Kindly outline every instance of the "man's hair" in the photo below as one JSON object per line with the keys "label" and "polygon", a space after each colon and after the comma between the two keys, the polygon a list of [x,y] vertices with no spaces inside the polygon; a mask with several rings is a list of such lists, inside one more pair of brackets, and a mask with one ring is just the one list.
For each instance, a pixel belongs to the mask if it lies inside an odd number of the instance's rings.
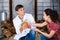
{"label": "man's hair", "polygon": [[17,10],[24,7],[24,6],[20,4],[21,5],[17,5],[15,8],[15,11],[19,11]]}

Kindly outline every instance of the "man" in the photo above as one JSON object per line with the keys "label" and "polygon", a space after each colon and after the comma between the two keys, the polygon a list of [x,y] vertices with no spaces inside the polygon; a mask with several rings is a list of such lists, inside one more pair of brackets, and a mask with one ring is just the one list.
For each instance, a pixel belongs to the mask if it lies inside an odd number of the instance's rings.
{"label": "man", "polygon": [[[30,14],[25,13],[24,8],[24,6],[22,5],[17,5],[15,9],[15,10],[18,15],[13,19],[13,23],[16,30],[16,34],[14,38],[14,40],[35,40],[35,35],[36,37],[35,33],[36,34],[34,30],[36,28],[32,26],[31,27],[30,29],[29,26],[30,25],[26,26],[29,27],[24,29],[23,28],[25,27],[21,26],[22,23],[26,20],[29,25],[29,23],[35,23],[33,16]],[[24,30],[21,32],[21,30],[22,28]]]}

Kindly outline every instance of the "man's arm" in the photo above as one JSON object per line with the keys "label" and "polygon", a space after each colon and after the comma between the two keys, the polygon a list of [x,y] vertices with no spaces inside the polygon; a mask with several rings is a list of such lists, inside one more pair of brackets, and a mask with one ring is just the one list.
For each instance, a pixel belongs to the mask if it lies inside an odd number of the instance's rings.
{"label": "man's arm", "polygon": [[19,29],[20,26],[17,22],[17,20],[13,20],[13,24],[15,28],[17,34],[21,33],[19,31]]}
{"label": "man's arm", "polygon": [[[29,17],[30,22],[31,23],[35,23],[34,17],[30,14],[30,17],[29,15],[30,18]],[[36,27],[37,26],[30,26],[32,27],[30,28],[34,30]]]}

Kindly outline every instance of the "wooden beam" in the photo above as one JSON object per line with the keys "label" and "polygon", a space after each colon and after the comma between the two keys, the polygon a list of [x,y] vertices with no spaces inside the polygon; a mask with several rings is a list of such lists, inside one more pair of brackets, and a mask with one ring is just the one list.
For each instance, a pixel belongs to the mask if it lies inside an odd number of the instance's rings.
{"label": "wooden beam", "polygon": [[35,0],[35,4],[34,2],[35,6],[35,11],[34,9],[35,17],[35,21],[37,21],[37,0]]}
{"label": "wooden beam", "polygon": [[10,12],[9,16],[10,16],[9,20],[12,21],[13,17],[12,19],[12,0],[9,0],[9,12]]}

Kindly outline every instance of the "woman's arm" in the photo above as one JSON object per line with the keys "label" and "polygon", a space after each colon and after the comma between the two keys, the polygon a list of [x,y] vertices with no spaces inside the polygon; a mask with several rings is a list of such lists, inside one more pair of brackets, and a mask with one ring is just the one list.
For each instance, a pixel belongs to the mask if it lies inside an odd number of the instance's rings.
{"label": "woman's arm", "polygon": [[30,24],[33,26],[42,27],[48,24],[46,23],[48,22],[45,22],[41,23],[34,23]]}
{"label": "woman's arm", "polygon": [[57,31],[51,30],[49,34],[46,33],[41,31],[38,29],[34,30],[40,33],[49,38],[53,37],[53,36],[56,32]]}

